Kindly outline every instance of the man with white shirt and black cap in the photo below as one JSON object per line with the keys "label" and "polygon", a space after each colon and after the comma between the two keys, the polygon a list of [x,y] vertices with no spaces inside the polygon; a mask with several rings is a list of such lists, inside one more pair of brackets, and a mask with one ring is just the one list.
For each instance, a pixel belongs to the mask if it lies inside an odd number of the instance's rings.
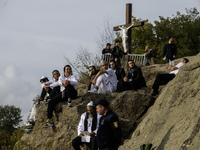
{"label": "man with white shirt and black cap", "polygon": [[84,136],[84,132],[86,131],[90,134],[87,135],[90,136],[90,142],[88,144],[90,145],[90,149],[93,150],[97,150],[96,136],[98,128],[99,120],[101,116],[97,113],[95,108],[93,104],[93,101],[91,101],[91,102],[87,104],[87,111],[81,115],[81,118],[78,127],[78,136],[72,141],[72,145],[75,150],[80,150],[80,145],[85,143],[87,144],[86,142],[82,142],[82,137]]}
{"label": "man with white shirt and black cap", "polygon": [[152,88],[153,88],[153,92],[150,94],[153,96],[157,95],[159,93],[158,90],[160,85],[165,85],[171,80],[175,77],[178,72],[180,67],[184,66],[185,64],[189,62],[190,61],[186,58],[183,58],[176,66],[171,66],[170,64],[168,68],[171,72],[168,74],[159,74],[157,75]]}
{"label": "man with white shirt and black cap", "polygon": [[92,82],[95,86],[93,90],[90,92],[99,93],[111,93],[116,91],[117,89],[117,77],[114,71],[110,68],[108,68],[108,66],[107,62],[103,61],[101,63],[101,72],[100,70],[94,78]]}

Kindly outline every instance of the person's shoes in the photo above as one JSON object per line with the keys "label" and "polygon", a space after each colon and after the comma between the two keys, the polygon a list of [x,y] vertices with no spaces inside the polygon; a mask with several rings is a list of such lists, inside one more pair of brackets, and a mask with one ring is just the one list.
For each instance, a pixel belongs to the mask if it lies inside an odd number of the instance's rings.
{"label": "person's shoes", "polygon": [[151,94],[151,96],[155,96],[159,94],[159,92],[157,91],[153,91]]}
{"label": "person's shoes", "polygon": [[54,126],[54,122],[52,121],[47,121],[45,125],[45,126],[42,127],[45,128],[46,128]]}
{"label": "person's shoes", "polygon": [[92,90],[88,90],[88,92],[93,93],[97,93],[98,90],[95,88]]}
{"label": "person's shoes", "polygon": [[68,101],[68,106],[71,107],[72,107],[72,102],[70,101]]}

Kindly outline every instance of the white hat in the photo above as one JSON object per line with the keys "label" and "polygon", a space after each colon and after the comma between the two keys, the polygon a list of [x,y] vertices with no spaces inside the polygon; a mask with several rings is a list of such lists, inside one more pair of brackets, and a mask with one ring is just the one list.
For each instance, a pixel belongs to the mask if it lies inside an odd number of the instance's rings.
{"label": "white hat", "polygon": [[91,101],[86,105],[89,106],[94,106],[93,101]]}
{"label": "white hat", "polygon": [[42,76],[40,80],[47,78],[46,76]]}

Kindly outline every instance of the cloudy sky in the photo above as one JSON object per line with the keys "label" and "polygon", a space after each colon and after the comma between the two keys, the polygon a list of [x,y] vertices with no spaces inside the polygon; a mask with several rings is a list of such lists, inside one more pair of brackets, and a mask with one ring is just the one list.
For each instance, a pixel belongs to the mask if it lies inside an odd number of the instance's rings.
{"label": "cloudy sky", "polygon": [[133,6],[132,15],[145,20],[148,19],[152,24],[154,20],[159,20],[159,16],[170,17],[178,11],[185,14],[185,8],[192,8],[196,7],[200,12],[200,0],[169,0],[165,1],[157,0],[137,0],[133,1],[127,0],[103,0],[99,1],[93,0],[85,0],[83,1],[71,0],[0,0],[0,63],[0,93],[0,105],[14,105],[21,108],[23,117],[25,120],[32,105],[32,98],[41,92],[41,87],[39,81],[40,77],[44,75],[50,78],[52,70],[57,69],[62,73],[63,67],[66,63],[64,56],[73,61],[77,52],[83,47],[88,49],[90,52],[95,53],[97,49],[96,39],[99,39],[99,30],[103,30],[104,18],[110,18],[110,24],[114,26],[124,24],[125,22],[125,11],[126,3],[132,3]]}

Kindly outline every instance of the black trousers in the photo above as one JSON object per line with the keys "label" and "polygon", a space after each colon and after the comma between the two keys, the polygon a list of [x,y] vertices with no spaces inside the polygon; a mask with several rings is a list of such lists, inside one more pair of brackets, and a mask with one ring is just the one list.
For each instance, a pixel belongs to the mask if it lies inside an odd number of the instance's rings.
{"label": "black trousers", "polygon": [[56,86],[58,87],[54,87],[52,90],[50,87],[48,92],[46,91],[45,90],[43,87],[40,98],[42,100],[44,100],[45,95],[48,93],[49,93],[49,98],[52,98],[53,97],[60,92],[60,86]]}
{"label": "black trousers", "polygon": [[[76,138],[72,140],[72,145],[75,150],[81,150],[80,147],[80,145],[84,144],[84,142],[81,142],[81,138],[82,137],[78,136]],[[97,146],[96,138],[95,136],[91,137],[90,142],[91,143],[85,143],[88,144],[90,145],[90,150],[97,150],[98,149]]]}
{"label": "black trousers", "polygon": [[117,92],[121,92],[125,91],[133,89],[132,88],[130,82],[119,81],[117,84]]}
{"label": "black trousers", "polygon": [[157,75],[152,88],[155,89],[153,90],[157,92],[159,88],[160,85],[165,85],[171,80],[175,77],[175,74],[159,74]]}
{"label": "black trousers", "polygon": [[50,100],[48,103],[48,107],[47,111],[48,113],[47,115],[48,119],[51,119],[53,115],[53,112],[55,105],[59,103],[59,102],[68,101],[68,98],[74,99],[77,98],[77,92],[74,87],[75,86],[73,86],[69,84],[70,85],[66,86],[64,92],[65,92],[65,96],[66,97],[62,98],[62,92],[59,93],[52,98]]}

